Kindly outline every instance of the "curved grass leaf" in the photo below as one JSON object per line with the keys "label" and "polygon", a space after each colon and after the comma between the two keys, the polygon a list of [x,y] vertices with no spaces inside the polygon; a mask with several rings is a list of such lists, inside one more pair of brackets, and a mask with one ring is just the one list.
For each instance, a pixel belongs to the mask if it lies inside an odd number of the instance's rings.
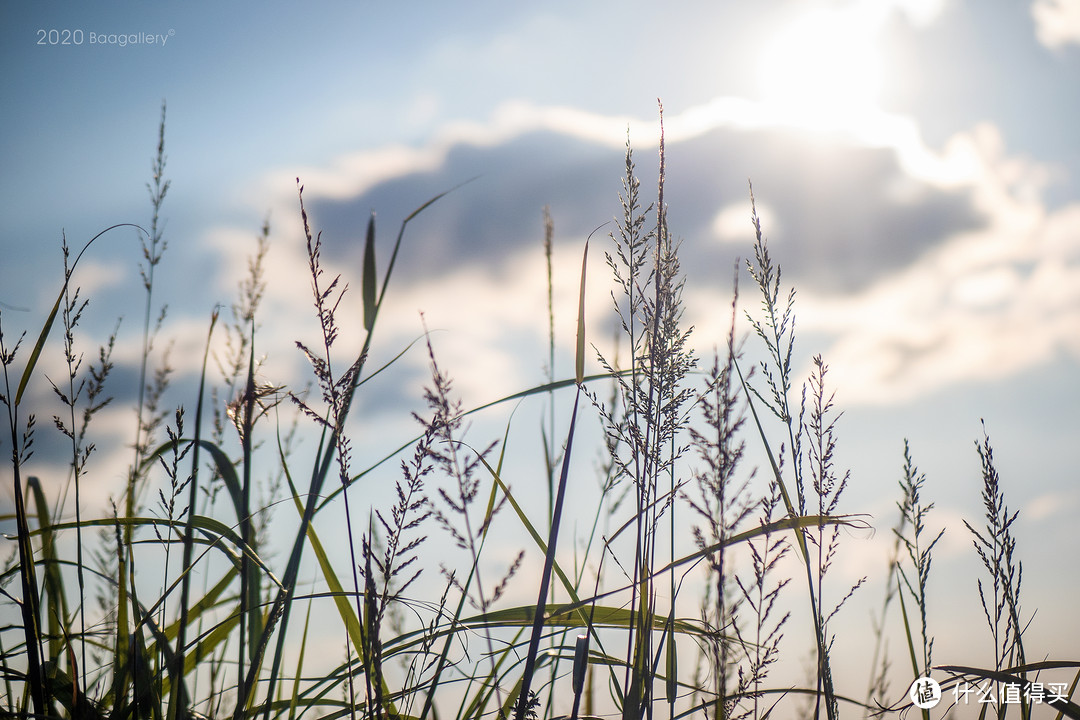
{"label": "curved grass leaf", "polygon": [[[15,407],[19,405],[26,387],[32,375],[63,300],[68,287],[68,280],[65,280],[56,300],[39,334],[37,341],[32,349],[18,386],[14,402]],[[123,227],[133,227],[149,237],[149,233],[139,225],[131,223],[119,223],[102,230],[87,242],[71,264],[69,271],[73,272],[82,256],[93,242],[111,230]]]}
{"label": "curved grass leaf", "polygon": [[[219,549],[234,565],[238,565],[240,556],[230,550],[229,546],[221,543],[224,539],[242,555],[246,555],[276,585],[281,585],[273,572],[253,549],[244,545],[241,539],[231,527],[211,517],[195,514],[192,521],[195,528],[209,535],[210,539],[206,543],[210,546]],[[130,527],[134,528],[146,526],[175,527],[176,522],[166,519],[151,517],[85,519],[78,523],[73,521],[53,524],[47,528],[40,528],[30,532],[31,537],[38,535],[45,531],[50,532],[73,529],[77,527]]]}

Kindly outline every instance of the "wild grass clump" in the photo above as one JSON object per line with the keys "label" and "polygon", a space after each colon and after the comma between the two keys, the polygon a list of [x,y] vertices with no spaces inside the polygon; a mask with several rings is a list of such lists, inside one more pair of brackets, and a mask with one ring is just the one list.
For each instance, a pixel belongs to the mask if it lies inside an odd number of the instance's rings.
{"label": "wild grass clump", "polygon": [[[1022,555],[988,435],[977,443],[986,524],[965,523],[987,576],[974,588],[989,631],[985,651],[936,666],[933,555],[945,531],[930,531],[929,483],[904,442],[892,556],[881,569],[885,596],[871,628],[875,649],[862,702],[836,670],[852,620],[837,620],[864,583],[836,579],[846,528],[866,528],[873,520],[848,508],[848,486],[865,481],[839,466],[842,420],[826,361],[816,354],[805,371],[795,363],[796,294],[784,284],[754,208],[750,218],[756,238],[744,271],[754,300],[746,311],[738,289],[726,307],[727,336],[701,339],[685,319],[684,278],[665,200],[666,156],[662,125],[655,202],[646,203],[628,137],[619,216],[604,252],[619,335],[603,353],[590,340],[585,311],[589,243],[583,244],[575,339],[556,337],[553,215],[544,213],[548,343],[542,384],[478,408],[459,395],[427,329],[408,347],[383,349],[395,359],[373,368],[379,318],[410,221],[447,193],[428,200],[402,222],[385,262],[373,215],[367,218],[359,293],[361,318],[348,317],[347,280],[329,270],[298,179],[297,193],[317,340],[267,348],[261,328],[272,227],[264,222],[235,301],[210,311],[197,382],[178,390],[158,281],[167,268],[163,214],[167,192],[164,106],[152,171],[150,229],[139,227],[142,325],[131,339],[117,328],[94,349],[82,349],[77,331],[89,305],[77,284],[79,260],[98,237],[73,255],[64,237],[58,297],[33,336],[0,334],[12,508],[13,544],[0,576],[6,622],[0,628],[0,711],[17,716],[174,720],[199,717],[500,718],[578,717],[669,718],[868,717],[911,712],[910,686],[928,675],[941,682],[942,704],[921,714],[944,717],[970,687],[1021,701],[994,706],[995,715],[1080,717],[1075,695],[1080,661],[1040,658],[1024,637],[1034,611],[1021,603]],[[417,352],[429,370],[411,440],[380,438],[387,451],[374,459],[358,451],[358,395],[396,360]],[[544,504],[525,501],[531,461],[507,449],[523,432],[508,425],[500,437],[474,441],[470,415],[505,400],[538,410]],[[116,476],[97,440],[95,420],[119,395],[133,396],[127,472],[104,508],[87,501],[86,483]],[[306,358],[311,380],[294,385],[268,377],[262,358],[282,351]],[[575,442],[588,442],[586,418],[602,426],[595,483],[572,460]],[[66,479],[34,454],[42,432],[58,432],[68,455]],[[139,347],[138,387],[119,388],[113,353],[127,342]],[[793,683],[784,661],[811,652],[808,681]],[[564,378],[555,368],[562,346],[573,347],[574,373]],[[361,333],[360,350],[340,354],[343,329]],[[891,662],[890,639],[906,651],[911,672]],[[47,377],[40,360],[50,352],[64,374]],[[717,347],[705,360],[695,348]]]}

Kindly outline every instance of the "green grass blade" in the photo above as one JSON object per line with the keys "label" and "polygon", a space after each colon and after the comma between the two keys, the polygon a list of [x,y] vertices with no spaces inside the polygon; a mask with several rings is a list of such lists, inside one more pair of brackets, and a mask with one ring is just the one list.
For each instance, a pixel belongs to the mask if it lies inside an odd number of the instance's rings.
{"label": "green grass blade", "polygon": [[193,672],[197,667],[202,658],[209,656],[216,648],[221,647],[228,642],[234,631],[237,627],[240,619],[238,604],[237,609],[230,613],[221,621],[202,634],[196,641],[191,651],[186,654],[184,672],[186,674]]}
{"label": "green grass blade", "polygon": [[[898,594],[900,603],[905,635],[912,667],[913,678],[919,678],[921,674],[916,656],[913,637],[904,597],[904,589],[901,584],[902,569],[897,565],[894,572],[896,577]],[[929,709],[922,709],[922,715],[925,720],[929,720]]]}
{"label": "green grass blade", "polygon": [[289,701],[289,716],[290,720],[295,720],[296,714],[296,710],[299,699],[302,674],[304,663],[312,608],[314,604],[310,599],[307,605],[307,610],[301,638],[295,675],[293,681],[293,689]]}
{"label": "green grass blade", "polygon": [[[503,480],[498,472],[481,455],[480,460],[491,475],[526,530],[542,553],[546,556],[548,551],[548,544],[540,534]],[[564,589],[576,604],[580,602],[578,597],[577,590],[558,562],[554,561],[552,570],[559,579]],[[582,610],[580,617],[582,625],[587,625],[587,616]]]}
{"label": "green grass blade", "polygon": [[[350,602],[350,593],[344,589],[330,561],[313,525],[307,525],[307,540],[310,545],[329,588],[339,615],[345,627],[346,632],[358,653],[367,641],[365,628],[355,613],[354,607]],[[298,495],[294,494],[294,503],[302,518],[304,513],[304,507]],[[391,716],[397,715],[397,709],[388,701],[388,711]],[[388,697],[390,693],[383,678],[383,697]]]}
{"label": "green grass blade", "polygon": [[[498,653],[498,659],[485,677],[481,679],[479,689],[468,702],[468,698],[463,698],[463,708],[457,717],[464,718],[480,717],[485,714],[484,710],[497,688],[501,687],[501,681],[516,663],[512,663],[506,671],[499,673],[517,645],[522,634],[520,630],[502,651]],[[519,691],[521,679],[519,677],[511,691],[503,701],[500,711],[505,712],[508,708],[512,708],[513,702]],[[468,706],[464,707],[467,700]]]}
{"label": "green grass blade", "polygon": [[677,699],[677,657],[675,636],[665,625],[665,631],[668,635],[665,640],[666,644],[666,698],[670,706],[673,706]]}
{"label": "green grass blade", "polygon": [[[1080,683],[1080,670],[1078,670],[1069,688],[1067,697],[1071,699],[1075,693],[1077,688]],[[1057,716],[1056,720],[1062,720],[1065,711],[1060,710]]]}
{"label": "green grass blade", "polygon": [[[205,594],[191,605],[186,619],[188,624],[192,624],[218,605],[220,599],[231,584],[235,581],[237,574],[235,567],[230,567],[214,586],[207,590]],[[170,639],[177,638],[183,622],[179,619],[163,630],[165,636]],[[184,648],[178,646],[177,651],[186,650],[186,644]],[[186,573],[190,574],[190,569],[185,569]]]}
{"label": "green grass blade", "polygon": [[555,508],[552,519],[544,567],[541,579],[529,648],[526,655],[523,678],[515,715],[516,720],[526,720],[530,699],[530,688],[544,620],[543,607],[547,597],[552,572],[568,478],[570,461],[575,429],[578,406],[581,394],[580,382],[572,411],[560,476]]}
{"label": "green grass blade", "polygon": [[[349,600],[351,593],[345,590],[339,579],[313,526],[309,525],[307,529],[307,541],[316,557],[321,571],[330,590],[339,615],[345,627],[346,632],[354,646],[358,651],[364,641],[364,630]],[[294,501],[299,512],[303,514],[303,506],[298,496],[294,495]]]}
{"label": "green grass blade", "polygon": [[[475,176],[431,198],[413,211],[403,220],[392,251],[390,261],[384,276],[383,283],[378,295],[375,312],[376,316],[382,305],[389,282],[404,236],[407,225],[429,207],[442,198],[476,179]],[[374,327],[374,318],[371,326]]]}
{"label": "green grass blade", "polygon": [[690,563],[698,561],[708,555],[717,552],[723,547],[728,547],[761,536],[765,536],[775,532],[791,530],[797,533],[807,528],[829,525],[842,526],[864,530],[871,527],[856,515],[829,516],[825,515],[806,515],[793,518],[789,516],[730,536],[721,542],[710,545],[669,563],[652,573],[650,577],[654,578],[674,568]]}
{"label": "green grass blade", "polygon": [[[306,500],[303,507],[300,524],[295,535],[283,579],[269,614],[269,621],[264,629],[264,633],[274,632],[277,625],[278,639],[272,663],[267,690],[267,698],[273,697],[284,651],[289,619],[306,538],[306,530],[310,525],[315,513],[316,505],[325,477],[325,467],[320,459],[313,468]],[[280,431],[276,435],[280,465],[290,491],[295,501],[299,502],[299,494],[293,479],[281,440]],[[317,459],[324,455],[325,446],[321,443],[326,440],[325,433],[316,452]],[[269,717],[268,710],[264,717]]]}
{"label": "green grass blade", "polygon": [[[596,599],[589,599],[583,602],[579,597],[576,587],[561,567],[559,563],[555,560],[552,569],[570,598],[577,618],[577,622],[569,626],[586,628],[597,644],[600,652],[604,651],[603,642],[593,629],[594,619],[590,619],[592,610],[586,613],[586,607]],[[521,523],[542,553],[547,554],[548,544],[538,531],[499,474],[481,455],[480,460],[491,475],[505,497]],[[618,686],[618,680],[612,673],[611,679]]]}
{"label": "green grass blade", "polygon": [[575,378],[578,385],[582,384],[584,380],[585,342],[585,307],[586,279],[588,248],[588,239],[584,247],[582,262],[579,295],[579,306],[578,310],[576,344],[575,363]]}
{"label": "green grass blade", "polygon": [[[758,415],[756,407],[751,397],[752,391],[745,379],[737,359],[733,357],[732,362],[735,367],[757,430],[767,455],[773,475],[780,489],[786,510],[791,517],[797,517],[798,513],[784,482],[774,454]],[[805,563],[809,568],[810,560],[809,553],[805,538],[801,532],[797,536],[799,549]]]}
{"label": "green grass blade", "polygon": [[216,307],[212,313],[202,360],[196,408],[191,470],[189,481],[188,517],[184,529],[181,567],[185,569],[181,591],[179,619],[177,625],[177,655],[174,666],[170,668],[170,680],[177,691],[170,694],[167,716],[169,720],[187,717],[190,698],[184,681],[184,657],[187,627],[189,620],[190,582],[194,547],[194,526],[191,521],[195,511],[199,487],[198,478],[202,428],[202,415],[205,393],[206,373],[211,341],[219,314]]}
{"label": "green grass blade", "polygon": [[56,551],[56,534],[52,527],[47,503],[39,478],[30,475],[27,479],[27,489],[32,493],[37,513],[41,539],[41,561],[44,566],[44,592],[42,596],[42,611],[46,616],[45,620],[48,628],[48,653],[45,659],[58,662],[62,652],[63,638],[62,627],[66,626],[69,618],[68,604]]}
{"label": "green grass blade", "polygon": [[366,234],[362,275],[362,294],[365,331],[370,333],[374,324],[376,313],[376,281],[375,244],[375,215],[373,211],[370,216]]}
{"label": "green grass blade", "polygon": [[[535,606],[529,605],[491,611],[462,619],[462,623],[474,628],[499,627],[531,627],[535,612]],[[572,628],[581,627],[579,609],[588,607],[592,598],[583,601],[561,604],[549,603],[542,607],[546,626],[554,628]],[[594,610],[593,623],[594,628],[627,629],[633,616],[630,610],[624,607],[597,605]],[[677,632],[685,635],[704,636],[710,631],[697,620],[681,619],[669,620],[667,616],[655,615],[650,628],[661,632],[670,625]]]}

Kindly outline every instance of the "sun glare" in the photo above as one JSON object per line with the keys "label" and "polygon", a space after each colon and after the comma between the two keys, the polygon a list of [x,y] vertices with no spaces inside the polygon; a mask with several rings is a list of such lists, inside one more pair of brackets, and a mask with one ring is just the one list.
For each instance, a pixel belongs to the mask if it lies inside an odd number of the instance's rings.
{"label": "sun glare", "polygon": [[820,11],[800,17],[782,28],[764,48],[759,65],[759,81],[764,100],[784,115],[786,120],[809,125],[830,127],[850,121],[852,116],[876,108],[881,84],[881,63],[872,27],[855,14],[832,11]]}

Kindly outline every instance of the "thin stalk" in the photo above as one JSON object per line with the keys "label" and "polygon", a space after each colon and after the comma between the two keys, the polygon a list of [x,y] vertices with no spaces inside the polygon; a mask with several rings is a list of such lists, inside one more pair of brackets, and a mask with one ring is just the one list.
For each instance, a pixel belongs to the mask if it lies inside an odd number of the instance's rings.
{"label": "thin stalk", "polygon": [[583,253],[579,297],[575,365],[577,388],[560,473],[559,484],[545,556],[545,562],[532,623],[532,631],[515,712],[515,720],[526,720],[532,705],[531,684],[544,621],[545,601],[548,596],[569,472],[569,466],[573,443],[577,412],[584,380],[585,316],[585,303],[588,239]]}
{"label": "thin stalk", "polygon": [[[80,658],[82,669],[82,687],[85,691],[87,680],[86,641],[84,552],[82,530],[82,500],[81,493],[83,462],[81,440],[85,431],[85,424],[81,431],[77,428],[75,406],[77,396],[81,394],[85,381],[76,388],[75,379],[82,358],[75,358],[73,332],[86,302],[77,305],[78,289],[73,298],[70,292],[71,268],[68,263],[69,249],[64,236],[62,248],[64,259],[64,298],[65,352],[68,369],[67,395],[64,401],[69,410],[69,428],[66,434],[70,437],[72,448],[72,475],[75,492],[76,534],[76,577],[79,590]],[[72,682],[77,686],[79,676],[72,667]],[[92,407],[87,409],[87,416],[92,412]]]}
{"label": "thin stalk", "polygon": [[543,572],[532,627],[532,633],[526,657],[525,666],[515,714],[516,720],[526,720],[530,706],[531,681],[535,668],[544,621],[545,601],[548,595],[552,570],[559,531],[567,481],[569,473],[569,462],[574,434],[578,405],[581,393],[580,386],[575,399],[560,478]]}
{"label": "thin stalk", "polygon": [[202,417],[207,364],[212,334],[218,318],[218,312],[216,307],[212,315],[202,362],[195,420],[187,520],[183,537],[182,568],[184,572],[181,589],[180,608],[180,616],[178,625],[174,666],[170,674],[173,685],[173,697],[170,701],[168,720],[175,720],[186,717],[190,701],[183,679],[186,650],[186,637],[189,614],[191,573],[189,569],[192,564],[194,545],[194,519],[198,494],[198,475]]}
{"label": "thin stalk", "polygon": [[[320,498],[325,479],[338,442],[337,431],[324,428],[319,443],[309,485],[309,489],[300,525],[295,536],[282,582],[269,616],[278,626],[278,638],[267,686],[267,699],[272,698],[275,690],[285,643],[292,605],[291,599],[294,593],[304,549],[306,536]],[[396,239],[390,260],[369,319],[365,318],[366,333],[363,347],[354,364],[357,369],[346,394],[343,415],[347,415],[371,345],[379,312],[382,306],[400,247],[408,224],[424,210],[465,182],[433,197],[419,207],[403,220]],[[271,702],[265,703],[264,718],[269,719]],[[274,629],[272,622],[264,631],[269,632]],[[302,190],[301,186],[301,210],[303,215]]]}
{"label": "thin stalk", "polygon": [[[157,152],[151,166],[153,187],[148,185],[153,210],[150,231],[142,247],[145,267],[140,266],[145,294],[140,365],[136,407],[136,424],[132,466],[129,470],[125,495],[125,517],[131,518],[136,516],[137,485],[148,442],[144,434],[147,428],[146,409],[147,372],[152,344],[151,322],[155,268],[160,261],[166,246],[159,226],[160,210],[171,182],[163,179],[166,160],[164,149],[166,105],[163,101]],[[118,555],[118,576],[117,630],[115,653],[117,666],[124,666],[128,659],[128,599],[129,555],[121,551]],[[122,541],[125,547],[131,547],[134,527],[125,523],[122,533]],[[114,698],[125,690],[114,685]]]}
{"label": "thin stalk", "polygon": [[[544,223],[544,239],[543,244],[546,263],[548,330],[548,354],[547,379],[549,386],[554,384],[555,336],[554,328],[552,246],[553,236],[553,223],[549,208],[545,206],[543,215]],[[555,453],[550,444],[555,439],[555,408],[554,387],[548,390],[548,419],[549,425],[544,444],[544,456],[548,490],[548,520],[549,530],[554,510],[555,484]]]}
{"label": "thin stalk", "polygon": [[247,653],[250,643],[256,640],[252,614],[258,612],[257,604],[251,602],[253,568],[248,551],[252,544],[252,530],[250,504],[252,445],[251,437],[254,421],[255,386],[254,381],[254,322],[251,326],[251,344],[249,348],[249,363],[240,421],[243,472],[241,490],[240,533],[244,551],[241,557],[238,656],[238,692],[234,718],[239,719],[247,705],[250,690],[246,671]]}

